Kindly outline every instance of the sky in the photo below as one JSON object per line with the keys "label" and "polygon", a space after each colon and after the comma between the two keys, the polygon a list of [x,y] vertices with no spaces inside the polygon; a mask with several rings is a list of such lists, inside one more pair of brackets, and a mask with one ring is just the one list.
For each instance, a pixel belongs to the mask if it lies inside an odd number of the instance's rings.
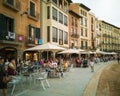
{"label": "sky", "polygon": [[91,12],[94,13],[96,17],[98,17],[99,20],[103,20],[107,22],[120,28],[120,0],[72,0],[74,4],[75,3],[82,3],[87,6],[87,7],[91,9],[90,13]]}

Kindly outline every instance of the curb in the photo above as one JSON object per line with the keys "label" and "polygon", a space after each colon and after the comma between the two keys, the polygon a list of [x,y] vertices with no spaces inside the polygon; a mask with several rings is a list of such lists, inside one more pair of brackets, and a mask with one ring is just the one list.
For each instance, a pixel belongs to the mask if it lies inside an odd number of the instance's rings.
{"label": "curb", "polygon": [[99,82],[99,79],[104,68],[105,68],[111,64],[113,62],[115,61],[113,61],[112,62],[108,62],[108,63],[104,65],[106,66],[101,67],[93,76],[89,82],[85,90],[86,91],[84,91],[82,96],[96,96],[97,87]]}

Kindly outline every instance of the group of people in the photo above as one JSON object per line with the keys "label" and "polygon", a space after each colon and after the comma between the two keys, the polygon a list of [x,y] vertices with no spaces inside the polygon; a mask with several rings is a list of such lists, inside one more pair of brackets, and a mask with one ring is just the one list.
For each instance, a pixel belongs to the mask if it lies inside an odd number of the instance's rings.
{"label": "group of people", "polygon": [[[39,66],[46,70],[50,76],[52,76],[56,74],[56,72],[60,72],[62,77],[63,75],[63,71],[66,71],[70,64],[75,64],[74,68],[75,67],[86,67],[90,66],[91,72],[94,72],[94,65],[97,61],[98,63],[98,58],[97,58],[93,56],[92,56],[89,58],[86,57],[82,58],[77,58],[79,57],[73,58],[68,58],[70,59],[62,58],[57,58],[53,59],[51,58],[48,60],[41,59],[40,61],[34,61],[28,60],[24,61],[23,59],[23,61],[18,58],[17,60],[13,59],[12,59],[8,61],[8,59],[5,60],[1,55],[0,58],[0,89],[4,90],[1,92],[3,92],[3,96],[7,96],[7,83],[13,79],[16,74],[18,74],[22,67],[23,66],[29,66],[29,68],[36,68],[36,66]],[[101,60],[105,62],[110,59],[113,59],[113,57],[109,57],[109,58],[107,57],[102,59],[102,58],[103,57],[99,58],[99,63]],[[120,59],[119,56],[117,56],[118,64]]]}
{"label": "group of people", "polygon": [[15,61],[16,60],[12,59],[11,60],[8,64],[8,61],[5,62],[4,58],[1,56],[0,57],[0,89],[2,89],[3,96],[7,96],[7,83],[13,79],[15,74],[17,73],[15,73],[16,71],[16,66]]}

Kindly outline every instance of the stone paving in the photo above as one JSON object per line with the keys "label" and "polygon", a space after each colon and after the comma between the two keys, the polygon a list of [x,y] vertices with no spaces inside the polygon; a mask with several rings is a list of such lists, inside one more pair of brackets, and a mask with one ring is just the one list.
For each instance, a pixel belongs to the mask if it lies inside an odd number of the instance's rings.
{"label": "stone paving", "polygon": [[[50,87],[45,90],[43,90],[41,85],[35,85],[34,84],[32,86],[25,86],[25,85],[28,85],[28,84],[24,84],[24,86],[17,86],[15,91],[16,91],[15,93],[14,96],[83,96],[83,94],[86,89],[87,85],[89,84],[89,81],[91,81],[93,76],[94,77],[95,74],[97,73],[100,69],[103,69],[106,65],[108,65],[109,63],[103,63],[103,62],[98,64],[95,64],[95,72],[91,72],[90,68],[88,67],[88,68],[71,68],[69,72],[66,72],[64,73],[64,77],[63,78],[51,78],[47,80],[49,81],[50,84]],[[84,95],[84,96],[93,96],[93,94],[92,95]],[[17,87],[22,87],[22,89],[17,88]],[[94,92],[94,96],[95,96],[95,92]],[[99,79],[96,79],[98,81]],[[38,84],[38,83],[37,83]]]}

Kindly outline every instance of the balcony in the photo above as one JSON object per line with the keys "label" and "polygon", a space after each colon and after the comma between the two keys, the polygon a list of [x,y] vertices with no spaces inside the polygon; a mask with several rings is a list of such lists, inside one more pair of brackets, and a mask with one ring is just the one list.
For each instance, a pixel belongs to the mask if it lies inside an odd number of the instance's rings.
{"label": "balcony", "polygon": [[75,33],[74,33],[70,36],[74,38],[79,38],[79,35]]}
{"label": "balcony", "polygon": [[6,34],[2,34],[0,37],[0,43],[5,44],[19,45],[21,45],[23,41],[24,37],[23,35],[17,34],[13,32],[9,32]]}
{"label": "balcony", "polygon": [[103,37],[107,37],[107,34],[103,34]]}
{"label": "balcony", "polygon": [[89,50],[89,47],[87,46],[81,46],[80,48],[82,49]]}
{"label": "balcony", "polygon": [[97,33],[97,37],[100,37],[102,35],[98,34]]}
{"label": "balcony", "polygon": [[25,39],[26,40],[26,44],[27,46],[32,47],[36,46],[36,40],[26,36]]}
{"label": "balcony", "polygon": [[20,7],[21,7],[20,1],[16,0],[13,0],[13,2],[11,2],[8,0],[3,0],[3,4],[8,7],[18,12],[20,11]]}

